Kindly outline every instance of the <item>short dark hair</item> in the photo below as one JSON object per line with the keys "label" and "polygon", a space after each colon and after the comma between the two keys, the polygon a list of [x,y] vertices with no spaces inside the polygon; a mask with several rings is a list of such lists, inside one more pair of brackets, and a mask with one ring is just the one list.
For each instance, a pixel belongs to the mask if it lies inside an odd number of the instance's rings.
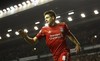
{"label": "short dark hair", "polygon": [[44,17],[47,13],[48,14],[52,17],[53,15],[56,19],[56,14],[53,10],[49,10],[44,12]]}

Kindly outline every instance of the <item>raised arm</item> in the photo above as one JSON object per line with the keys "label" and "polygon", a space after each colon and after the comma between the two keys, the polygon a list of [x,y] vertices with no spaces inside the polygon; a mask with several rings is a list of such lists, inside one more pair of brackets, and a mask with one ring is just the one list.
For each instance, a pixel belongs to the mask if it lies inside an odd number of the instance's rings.
{"label": "raised arm", "polygon": [[28,34],[22,30],[17,31],[19,32],[19,35],[25,39],[25,41],[32,45],[37,41],[37,37],[32,38],[28,36]]}

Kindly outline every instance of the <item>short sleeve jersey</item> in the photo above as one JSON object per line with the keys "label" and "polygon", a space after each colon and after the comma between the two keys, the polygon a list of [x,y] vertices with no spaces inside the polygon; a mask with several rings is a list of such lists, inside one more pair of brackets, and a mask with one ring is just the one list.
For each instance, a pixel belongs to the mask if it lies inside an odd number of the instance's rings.
{"label": "short sleeve jersey", "polygon": [[66,37],[69,32],[69,30],[68,26],[64,23],[60,23],[55,26],[49,27],[51,26],[46,26],[42,27],[42,28],[36,36],[39,40],[41,37],[45,37],[46,39],[46,43],[53,55],[55,55],[60,54],[63,50],[68,49],[67,46],[66,41]]}

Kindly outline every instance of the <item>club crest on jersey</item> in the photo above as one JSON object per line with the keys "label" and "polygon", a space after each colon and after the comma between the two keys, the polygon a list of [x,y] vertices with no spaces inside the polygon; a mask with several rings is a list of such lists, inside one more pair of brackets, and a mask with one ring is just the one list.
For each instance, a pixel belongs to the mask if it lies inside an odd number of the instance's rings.
{"label": "club crest on jersey", "polygon": [[60,30],[62,33],[64,31],[62,27],[61,26]]}

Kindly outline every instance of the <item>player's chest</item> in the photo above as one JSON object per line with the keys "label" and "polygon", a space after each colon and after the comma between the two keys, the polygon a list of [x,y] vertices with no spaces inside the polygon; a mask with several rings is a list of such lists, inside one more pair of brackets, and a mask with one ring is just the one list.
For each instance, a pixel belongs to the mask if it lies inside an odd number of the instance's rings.
{"label": "player's chest", "polygon": [[64,28],[62,27],[52,27],[54,28],[51,27],[45,30],[45,34],[49,35],[47,34],[51,35],[49,34],[54,34],[63,33],[64,32]]}

